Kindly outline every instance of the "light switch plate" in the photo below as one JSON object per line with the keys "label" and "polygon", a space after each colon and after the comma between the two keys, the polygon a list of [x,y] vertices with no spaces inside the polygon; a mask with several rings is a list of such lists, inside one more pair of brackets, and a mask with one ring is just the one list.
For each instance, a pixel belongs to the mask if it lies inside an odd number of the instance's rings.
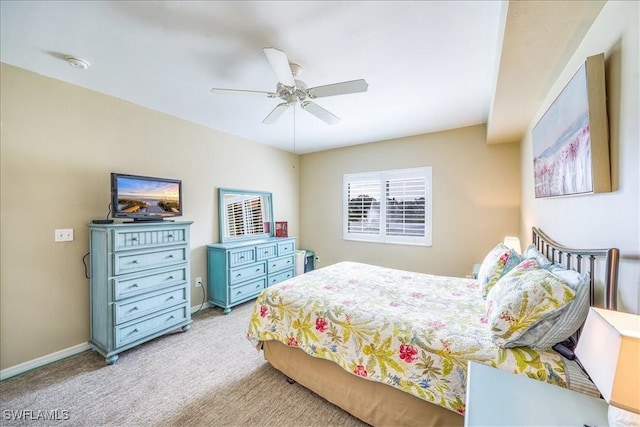
{"label": "light switch plate", "polygon": [[74,230],[72,229],[56,229],[55,232],[55,239],[54,237],[55,242],[60,242],[73,241],[74,239]]}

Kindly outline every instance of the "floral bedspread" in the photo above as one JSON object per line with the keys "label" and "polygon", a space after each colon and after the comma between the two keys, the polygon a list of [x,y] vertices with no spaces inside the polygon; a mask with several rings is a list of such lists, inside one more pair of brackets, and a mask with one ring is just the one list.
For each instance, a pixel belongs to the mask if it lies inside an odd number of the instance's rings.
{"label": "floral bedspread", "polygon": [[264,290],[257,299],[251,317],[247,337],[258,348],[261,341],[275,340],[300,349],[315,357],[331,360],[355,375],[386,384],[464,415],[467,361],[476,361],[565,387],[567,383],[563,360],[556,352],[538,351],[525,347],[502,350],[492,342],[485,318],[485,305],[479,284],[475,280],[422,274],[351,262],[343,262],[300,275]]}

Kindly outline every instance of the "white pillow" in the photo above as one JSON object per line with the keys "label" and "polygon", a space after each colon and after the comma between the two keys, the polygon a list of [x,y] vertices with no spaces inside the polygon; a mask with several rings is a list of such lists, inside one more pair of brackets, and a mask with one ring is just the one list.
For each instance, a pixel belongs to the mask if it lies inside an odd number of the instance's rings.
{"label": "white pillow", "polygon": [[548,258],[540,252],[534,244],[530,244],[525,250],[522,254],[522,258],[525,259],[531,258],[536,259],[542,268],[545,268],[552,264],[552,262],[548,260]]}

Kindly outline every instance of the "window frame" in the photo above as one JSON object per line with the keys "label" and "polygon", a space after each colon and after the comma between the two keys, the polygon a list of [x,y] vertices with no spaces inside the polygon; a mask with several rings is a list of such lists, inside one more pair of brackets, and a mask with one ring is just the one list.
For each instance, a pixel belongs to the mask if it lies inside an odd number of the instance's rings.
{"label": "window frame", "polygon": [[[432,166],[423,167],[344,174],[343,179],[343,240],[407,245],[432,246],[432,227],[433,221],[432,212]],[[419,179],[424,181],[424,191],[425,205],[424,236],[388,234],[386,221],[387,209],[387,201],[386,186],[388,179],[401,179],[414,180]],[[358,233],[350,232],[349,221],[349,184],[356,182],[374,182],[378,183],[379,191],[379,210],[378,233]]]}

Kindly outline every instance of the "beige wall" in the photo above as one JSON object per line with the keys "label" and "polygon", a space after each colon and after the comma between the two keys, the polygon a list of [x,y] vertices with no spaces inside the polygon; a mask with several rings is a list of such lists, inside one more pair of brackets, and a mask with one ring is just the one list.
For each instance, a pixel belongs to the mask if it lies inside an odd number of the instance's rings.
{"label": "beige wall", "polygon": [[[403,269],[436,274],[463,276],[471,273],[473,263],[482,261],[487,252],[506,235],[519,233],[520,225],[520,187],[519,144],[486,145],[486,126],[479,125],[460,129],[303,155],[300,162],[300,209],[301,247],[313,250],[320,258],[320,267],[344,260],[358,261]],[[431,165],[433,186],[433,246],[427,247],[346,241],[342,239],[342,201],[343,175],[347,173],[407,168]]]}
{"label": "beige wall", "polygon": [[[206,279],[205,244],[218,241],[217,202],[216,191],[218,186],[273,191],[275,219],[289,221],[291,235],[298,235],[298,156],[238,138],[120,100],[10,66],[1,64],[1,195],[0,368],[4,369],[89,341],[88,282],[84,275],[82,258],[88,251],[88,231],[86,225],[93,219],[106,217],[109,203],[109,172],[117,172],[183,179],[185,220],[194,221],[191,232],[192,283],[197,275]],[[76,240],[66,243],[54,243],[55,228],[74,228]],[[202,300],[202,290],[192,286],[192,305],[198,307]]]}
{"label": "beige wall", "polygon": [[[532,224],[536,224],[560,242],[573,247],[618,247],[621,251],[619,294],[619,310],[640,314],[640,152],[639,148],[640,88],[638,79],[640,59],[640,37],[639,32],[640,10],[638,1],[608,1],[605,6],[551,90],[521,144],[522,184],[522,234],[526,233]],[[611,164],[613,192],[607,193],[562,198],[534,199],[533,166],[530,132],[532,128],[587,57],[603,52],[606,58],[607,106],[609,119]]]}

